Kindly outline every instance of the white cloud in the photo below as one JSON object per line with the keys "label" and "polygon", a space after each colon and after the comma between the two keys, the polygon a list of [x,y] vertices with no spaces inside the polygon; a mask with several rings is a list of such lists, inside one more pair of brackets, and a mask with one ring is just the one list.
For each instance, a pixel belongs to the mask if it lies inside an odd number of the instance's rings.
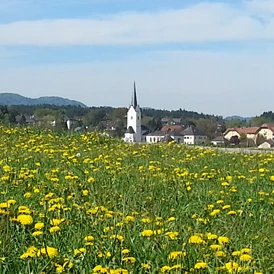
{"label": "white cloud", "polygon": [[274,14],[274,0],[250,0],[246,2],[246,6],[254,12],[256,13],[273,14]]}
{"label": "white cloud", "polygon": [[44,95],[57,95],[79,100],[88,105],[95,105],[128,106],[131,96],[133,81],[136,80],[139,100],[141,105],[159,108],[174,109],[182,108],[207,113],[213,113],[223,115],[239,114],[244,116],[260,114],[264,111],[273,110],[274,92],[274,80],[273,76],[274,50],[252,52],[243,51],[226,53],[222,52],[183,51],[150,53],[138,55],[127,60],[121,61],[86,64],[56,65],[29,67],[18,69],[0,69],[0,92],[15,92],[32,97],[38,97]]}
{"label": "white cloud", "polygon": [[184,9],[155,12],[148,12],[140,13],[134,12],[103,16],[91,19],[61,19],[29,21],[19,21],[0,25],[0,45],[25,45],[48,46],[79,45],[135,45],[180,42],[244,41],[257,40],[274,40],[274,18],[269,18],[269,20],[263,24],[255,18],[249,8],[241,9],[222,3],[201,3]]}

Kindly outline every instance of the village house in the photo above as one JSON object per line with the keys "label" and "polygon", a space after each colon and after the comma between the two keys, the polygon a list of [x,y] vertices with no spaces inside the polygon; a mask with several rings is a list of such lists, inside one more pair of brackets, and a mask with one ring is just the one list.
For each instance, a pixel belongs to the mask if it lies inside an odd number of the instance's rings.
{"label": "village house", "polygon": [[167,139],[167,136],[178,143],[184,142],[183,141],[183,134],[182,136],[181,132],[175,131],[165,131],[159,130],[161,131],[157,131],[147,134],[146,137],[146,142],[149,143],[153,143],[162,142]]}
{"label": "village house", "polygon": [[180,133],[184,136],[184,142],[185,144],[196,145],[203,144],[206,142],[207,138],[207,137],[203,132],[193,125],[190,125]]}
{"label": "village house", "polygon": [[257,136],[259,132],[260,127],[243,127],[241,128],[229,128],[223,133],[224,138],[230,141],[232,137],[233,137],[237,136],[239,140],[244,136],[248,139],[254,141],[255,144],[256,142]]}
{"label": "village house", "polygon": [[163,126],[166,125],[182,125],[182,121],[181,118],[163,118],[162,117],[161,122]]}
{"label": "village house", "polygon": [[263,149],[267,149],[274,148],[274,140],[270,139],[271,140],[267,140],[263,142],[263,143],[258,146],[258,148]]}
{"label": "village house", "polygon": [[262,125],[259,129],[258,134],[259,134],[265,138],[267,140],[273,140],[274,138],[274,124],[268,124],[266,123]]}
{"label": "village house", "polygon": [[211,143],[212,145],[216,146],[220,145],[218,146],[223,145],[221,146],[225,145],[224,146],[229,144],[229,140],[228,140],[223,136],[218,136],[212,140]]}
{"label": "village house", "polygon": [[179,128],[174,129],[174,128],[170,129],[170,127],[165,128],[164,126],[161,131],[152,132],[146,136],[146,142],[148,143],[152,143],[161,142],[165,139],[166,139],[167,135],[173,139],[177,143],[182,143],[192,145],[197,145],[205,143],[208,137],[197,128],[193,125],[191,125],[184,129],[180,130]]}

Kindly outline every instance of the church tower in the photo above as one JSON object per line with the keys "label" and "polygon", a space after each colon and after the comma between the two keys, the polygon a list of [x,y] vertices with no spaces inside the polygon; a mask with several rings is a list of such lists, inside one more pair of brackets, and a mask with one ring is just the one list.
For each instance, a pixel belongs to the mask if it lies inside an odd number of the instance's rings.
{"label": "church tower", "polygon": [[136,85],[134,81],[134,88],[132,96],[131,104],[128,110],[127,115],[127,130],[125,134],[125,141],[128,142],[141,142],[142,140],[141,121],[141,111],[137,101]]}

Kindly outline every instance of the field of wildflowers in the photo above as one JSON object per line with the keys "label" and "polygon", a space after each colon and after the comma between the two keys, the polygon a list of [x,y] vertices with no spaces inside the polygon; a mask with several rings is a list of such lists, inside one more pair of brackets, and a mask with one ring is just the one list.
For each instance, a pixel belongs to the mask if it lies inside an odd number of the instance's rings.
{"label": "field of wildflowers", "polygon": [[0,273],[159,273],[274,273],[274,232],[273,228],[274,168],[274,154],[247,155],[226,153],[174,144],[139,145],[128,145],[115,140],[91,133],[75,135],[59,135],[46,130],[40,132],[29,129],[10,129],[0,128],[0,260]]}

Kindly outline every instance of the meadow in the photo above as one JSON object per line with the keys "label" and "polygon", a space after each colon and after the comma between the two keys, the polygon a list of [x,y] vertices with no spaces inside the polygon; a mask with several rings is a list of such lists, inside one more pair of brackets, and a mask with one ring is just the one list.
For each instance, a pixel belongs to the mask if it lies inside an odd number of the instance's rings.
{"label": "meadow", "polygon": [[142,273],[274,273],[274,231],[273,227],[274,165],[274,154],[257,154],[251,155],[227,153],[175,144],[130,145],[92,133],[80,134],[59,134],[48,131],[39,131],[27,128],[8,129],[0,127],[0,274],[24,273],[109,273],[113,274]]}

